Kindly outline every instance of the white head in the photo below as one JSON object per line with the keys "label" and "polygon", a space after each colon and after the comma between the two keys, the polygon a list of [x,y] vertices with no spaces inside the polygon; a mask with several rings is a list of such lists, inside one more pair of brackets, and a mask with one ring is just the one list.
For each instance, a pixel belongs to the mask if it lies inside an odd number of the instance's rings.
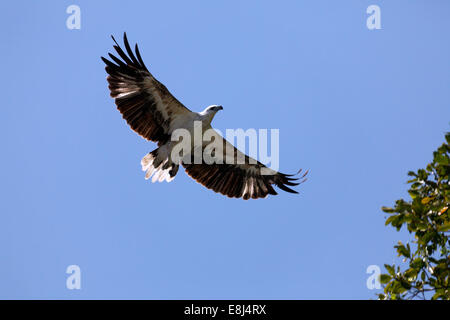
{"label": "white head", "polygon": [[212,120],[215,115],[219,110],[223,110],[223,107],[219,105],[210,105],[201,112],[199,114],[210,121],[212,121]]}
{"label": "white head", "polygon": [[209,106],[201,113],[205,114],[214,113],[214,114],[220,110],[223,110],[223,107],[219,105],[211,105]]}

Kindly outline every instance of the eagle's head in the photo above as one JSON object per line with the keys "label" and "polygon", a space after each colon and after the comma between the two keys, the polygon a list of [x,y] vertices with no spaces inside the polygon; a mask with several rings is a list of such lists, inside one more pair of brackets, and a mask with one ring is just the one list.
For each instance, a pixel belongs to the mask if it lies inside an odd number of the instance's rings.
{"label": "eagle's head", "polygon": [[203,111],[205,114],[212,113],[214,114],[220,110],[223,110],[223,107],[219,105],[211,105],[209,106]]}
{"label": "eagle's head", "polygon": [[204,120],[211,122],[215,115],[219,110],[223,110],[223,107],[219,105],[210,105],[204,110],[200,113],[200,114]]}

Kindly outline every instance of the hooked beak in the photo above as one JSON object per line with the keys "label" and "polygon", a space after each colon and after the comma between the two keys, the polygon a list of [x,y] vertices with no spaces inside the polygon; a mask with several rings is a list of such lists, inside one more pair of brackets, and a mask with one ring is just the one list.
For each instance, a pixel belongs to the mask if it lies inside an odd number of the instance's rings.
{"label": "hooked beak", "polygon": [[223,107],[222,106],[218,106],[218,110],[223,110]]}

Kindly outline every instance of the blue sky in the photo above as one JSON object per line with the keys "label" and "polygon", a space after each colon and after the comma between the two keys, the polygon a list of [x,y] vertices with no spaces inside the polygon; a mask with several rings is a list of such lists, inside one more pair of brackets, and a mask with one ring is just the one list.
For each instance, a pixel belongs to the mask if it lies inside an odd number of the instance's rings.
{"label": "blue sky", "polygon": [[[120,299],[373,299],[377,291],[366,288],[367,266],[396,262],[393,246],[399,239],[407,240],[409,235],[386,228],[380,207],[407,195],[406,172],[425,166],[449,129],[450,109],[450,44],[447,40],[450,29],[449,1],[313,1],[174,1],[165,3],[153,1],[18,1],[1,3],[2,60],[3,115],[0,119],[2,135],[0,225],[0,298]],[[140,167],[140,158],[156,147],[127,128],[109,95],[101,56],[112,50],[111,33],[120,39],[125,30],[131,42],[139,42],[143,59],[154,75],[184,104],[196,112],[213,103],[225,106],[212,123],[217,128],[280,128],[280,171],[291,173],[301,168],[310,169],[309,180],[298,188],[300,195],[283,194],[258,201],[231,200],[202,187],[180,170],[174,182],[155,184],[145,180]],[[75,264],[81,267],[81,290],[66,289],[66,267]],[[81,7],[81,30],[66,29],[67,7],[73,3]],[[372,4],[380,5],[382,30],[368,30],[366,8]]]}

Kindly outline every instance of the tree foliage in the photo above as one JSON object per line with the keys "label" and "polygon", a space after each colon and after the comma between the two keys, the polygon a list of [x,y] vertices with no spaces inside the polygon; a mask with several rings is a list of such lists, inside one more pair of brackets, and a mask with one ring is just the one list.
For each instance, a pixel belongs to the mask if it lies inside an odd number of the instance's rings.
{"label": "tree foliage", "polygon": [[403,227],[407,228],[408,232],[414,235],[414,239],[409,243],[404,244],[399,241],[395,248],[399,257],[402,257],[406,267],[384,264],[388,273],[380,275],[380,281],[383,285],[385,292],[378,295],[379,299],[425,299],[429,298],[450,300],[449,278],[450,274],[450,241],[449,237],[450,223],[449,215],[450,199],[450,186],[449,182],[450,168],[450,133],[446,133],[446,143],[442,144],[434,153],[433,161],[424,169],[420,169],[416,172],[409,171],[408,175],[412,178],[408,181],[410,185],[409,194],[412,201],[397,200],[393,208],[383,207],[382,210],[390,215],[387,219],[385,224],[390,225],[399,231]]}

